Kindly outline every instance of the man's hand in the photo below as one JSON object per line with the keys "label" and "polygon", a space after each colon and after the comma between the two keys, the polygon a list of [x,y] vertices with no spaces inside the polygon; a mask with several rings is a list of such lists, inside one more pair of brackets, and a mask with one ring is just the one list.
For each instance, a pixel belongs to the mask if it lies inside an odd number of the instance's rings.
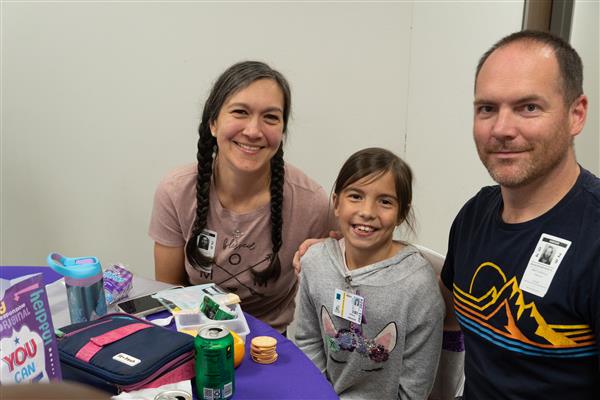
{"label": "man's hand", "polygon": [[[327,238],[310,238],[301,243],[297,251],[295,252],[293,260],[293,265],[296,275],[299,276],[301,269],[300,258],[305,254],[309,247],[317,243],[324,241]],[[329,231],[329,237],[339,240],[342,236],[339,231]]]}

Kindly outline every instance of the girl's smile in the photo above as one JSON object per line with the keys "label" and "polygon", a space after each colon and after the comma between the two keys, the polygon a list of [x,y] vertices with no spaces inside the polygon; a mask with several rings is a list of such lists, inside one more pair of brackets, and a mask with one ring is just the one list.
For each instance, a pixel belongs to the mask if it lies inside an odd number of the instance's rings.
{"label": "girl's smile", "polygon": [[395,181],[391,172],[387,171],[383,173],[376,173],[365,177],[344,188],[339,196],[334,195],[335,214],[339,221],[340,229],[345,240],[346,257],[348,268],[352,269],[371,264],[390,257],[398,251],[400,245],[393,242],[393,232],[398,224],[399,204],[396,194]]}

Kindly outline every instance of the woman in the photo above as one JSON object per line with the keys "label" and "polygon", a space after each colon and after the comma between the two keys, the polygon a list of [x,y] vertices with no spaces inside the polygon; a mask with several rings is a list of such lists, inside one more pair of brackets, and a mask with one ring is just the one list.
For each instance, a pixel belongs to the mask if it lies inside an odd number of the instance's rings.
{"label": "woman", "polygon": [[179,168],[166,176],[156,191],[149,233],[154,240],[155,273],[157,280],[178,284],[197,284],[214,282],[225,290],[240,296],[244,310],[281,331],[292,321],[298,281],[292,266],[294,252],[305,238],[326,236],[330,223],[327,196],[322,187],[283,160],[283,140],[290,114],[291,96],[289,85],[283,75],[261,62],[247,61],[233,65],[217,79],[205,104],[199,131],[197,163]]}

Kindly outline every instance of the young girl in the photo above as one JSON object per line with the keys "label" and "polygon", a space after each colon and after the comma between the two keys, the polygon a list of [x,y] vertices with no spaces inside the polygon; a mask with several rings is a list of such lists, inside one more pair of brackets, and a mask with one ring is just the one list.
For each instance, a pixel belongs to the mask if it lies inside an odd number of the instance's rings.
{"label": "young girl", "polygon": [[391,152],[378,148],[369,148],[353,154],[343,166],[336,180],[333,197],[335,212],[343,238],[339,241],[330,238],[309,248],[301,261],[301,281],[296,340],[298,345],[328,377],[340,397],[362,399],[426,399],[433,385],[441,348],[444,304],[433,268],[411,244],[392,240],[395,227],[405,222],[411,227],[412,174],[409,166]]}
{"label": "young girl", "polygon": [[283,138],[287,128],[291,105],[290,87],[283,75],[262,62],[246,61],[231,66],[217,79],[205,104],[199,129],[197,162],[177,169],[166,176],[156,191],[149,233],[154,240],[155,272],[157,280],[185,285],[214,282],[224,289],[240,296],[244,310],[283,332],[292,319],[298,280],[292,266],[292,258],[300,243],[308,237],[324,237],[328,231],[328,198],[322,187],[283,159]]}

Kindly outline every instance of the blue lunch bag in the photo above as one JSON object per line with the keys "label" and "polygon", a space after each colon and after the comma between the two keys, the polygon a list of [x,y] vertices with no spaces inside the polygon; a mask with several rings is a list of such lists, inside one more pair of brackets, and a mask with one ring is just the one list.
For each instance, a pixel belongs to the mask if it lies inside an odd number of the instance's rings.
{"label": "blue lunch bag", "polygon": [[194,378],[194,338],[189,335],[158,326],[146,320],[127,314],[115,313],[106,315],[96,320],[69,325],[57,331],[59,355],[63,378],[89,384],[112,393],[149,388]]}

